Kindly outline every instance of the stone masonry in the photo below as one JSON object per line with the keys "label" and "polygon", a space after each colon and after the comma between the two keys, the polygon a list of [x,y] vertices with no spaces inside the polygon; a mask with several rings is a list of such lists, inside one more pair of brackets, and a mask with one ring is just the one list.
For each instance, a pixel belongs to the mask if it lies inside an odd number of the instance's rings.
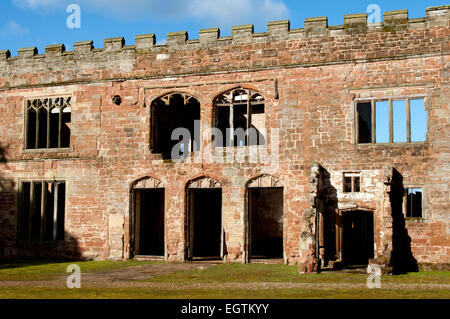
{"label": "stone masonry", "polygon": [[[183,261],[187,259],[186,229],[187,189],[194,182],[222,188],[222,224],[224,236],[224,262],[249,262],[247,193],[252,183],[283,186],[283,253],[285,262],[291,264],[306,262],[312,251],[326,264],[340,259],[334,239],[340,213],[354,209],[374,212],[373,231],[374,258],[392,258],[393,242],[393,215],[390,202],[393,170],[401,174],[403,187],[423,187],[423,216],[419,219],[405,219],[404,224],[413,258],[420,264],[450,264],[450,212],[449,208],[450,156],[449,148],[450,112],[450,6],[427,8],[425,18],[409,19],[407,10],[384,13],[384,23],[368,25],[366,14],[346,15],[342,26],[328,26],[326,17],[306,19],[304,29],[290,29],[289,21],[270,22],[265,33],[253,33],[253,24],[233,27],[231,36],[221,38],[219,29],[200,30],[199,39],[188,39],[187,32],[168,33],[167,44],[157,46],[154,34],[136,36],[135,45],[126,46],[123,37],[106,39],[102,49],[94,48],[92,41],[74,43],[74,51],[65,51],[64,45],[50,45],[42,55],[33,47],[20,49],[17,57],[11,57],[8,50],[0,51],[0,192],[0,257],[47,256],[82,257],[96,260],[133,258],[133,210],[132,191],[137,183],[152,183],[165,189],[164,228],[164,258],[169,261]],[[267,145],[255,147],[229,147],[239,153],[263,147],[274,156],[270,162],[254,163],[244,156],[244,161],[218,161],[166,160],[150,148],[152,106],[155,100],[173,93],[188,94],[199,101],[202,132],[214,125],[214,100],[218,95],[235,88],[249,89],[264,96]],[[428,120],[426,142],[358,144],[356,139],[355,104],[358,99],[386,98],[424,96]],[[23,242],[17,236],[20,206],[19,186],[21,180],[62,180],[66,182],[64,240]],[[72,113],[70,147],[51,149],[25,149],[24,144],[26,99],[70,96]],[[361,193],[343,193],[343,172],[356,172],[361,175]],[[206,138],[194,156],[201,156],[209,146]],[[216,149],[213,156],[220,159],[223,154]]]}

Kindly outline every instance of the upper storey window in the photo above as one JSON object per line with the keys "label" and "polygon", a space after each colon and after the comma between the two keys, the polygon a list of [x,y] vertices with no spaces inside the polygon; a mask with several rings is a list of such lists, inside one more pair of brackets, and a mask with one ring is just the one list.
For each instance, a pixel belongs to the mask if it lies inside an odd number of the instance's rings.
{"label": "upper storey window", "polygon": [[265,145],[265,100],[263,96],[256,92],[247,89],[239,88],[227,92],[217,97],[214,102],[215,108],[215,126],[217,129],[214,135],[215,137],[214,142],[216,147],[233,146]]}
{"label": "upper storey window", "polygon": [[200,150],[200,103],[196,98],[184,93],[171,93],[155,100],[152,105],[151,112],[151,142],[150,146],[153,153],[157,153],[162,154],[162,159],[182,159],[187,157],[192,153]]}
{"label": "upper storey window", "polygon": [[426,111],[423,98],[407,98],[405,99],[371,100],[367,101],[358,101],[356,105],[356,140],[358,144],[371,143],[397,143],[422,142],[426,141],[427,125],[427,111]]}
{"label": "upper storey window", "polygon": [[46,149],[65,148],[70,147],[71,123],[71,97],[58,97],[54,98],[41,98],[31,99],[26,101],[25,132],[25,149]]}

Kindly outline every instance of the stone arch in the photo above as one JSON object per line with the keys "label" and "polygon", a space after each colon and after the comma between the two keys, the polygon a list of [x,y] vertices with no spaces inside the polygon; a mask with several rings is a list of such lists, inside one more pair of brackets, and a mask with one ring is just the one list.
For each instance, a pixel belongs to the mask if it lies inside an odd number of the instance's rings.
{"label": "stone arch", "polygon": [[150,176],[145,176],[135,181],[131,184],[130,195],[129,235],[129,256],[133,257],[142,255],[161,260],[165,258],[167,248],[165,242],[165,187],[161,180]]}
{"label": "stone arch", "polygon": [[241,146],[264,145],[266,138],[265,99],[263,95],[255,90],[240,86],[224,92],[215,97],[213,101],[213,111],[212,122],[217,130],[215,138],[215,147],[228,146]]}
{"label": "stone arch", "polygon": [[132,183],[132,189],[145,189],[160,188],[164,188],[163,184],[160,180],[153,177],[147,176],[148,177],[144,177]]}
{"label": "stone arch", "polygon": [[282,182],[276,177],[266,174],[262,174],[249,180],[246,186],[246,198],[245,229],[246,251],[244,252],[246,261],[256,258],[269,259],[286,259],[284,251],[285,244],[284,197],[285,190]]}
{"label": "stone arch", "polygon": [[217,188],[222,188],[222,186],[219,181],[210,177],[203,176],[192,180],[188,182],[187,187],[188,188],[208,188],[212,189]]}
{"label": "stone arch", "polygon": [[251,179],[247,184],[247,188],[264,188],[269,187],[273,188],[278,187],[284,187],[282,182],[276,177],[266,174],[262,174],[264,175],[261,175]]}
{"label": "stone arch", "polygon": [[[201,103],[197,98],[190,94],[176,91],[177,92],[171,92],[153,100],[150,106],[150,148],[153,153],[160,154],[163,159],[182,159],[188,157],[192,152],[200,151],[201,143],[200,133]],[[183,138],[178,141],[172,140],[172,135],[176,129]]]}
{"label": "stone arch", "polygon": [[222,220],[222,186],[219,181],[213,178],[205,176],[201,176],[188,182],[186,186],[186,204],[185,233],[186,253],[185,257],[189,260],[195,258],[213,258],[222,259],[224,255],[224,234]]}

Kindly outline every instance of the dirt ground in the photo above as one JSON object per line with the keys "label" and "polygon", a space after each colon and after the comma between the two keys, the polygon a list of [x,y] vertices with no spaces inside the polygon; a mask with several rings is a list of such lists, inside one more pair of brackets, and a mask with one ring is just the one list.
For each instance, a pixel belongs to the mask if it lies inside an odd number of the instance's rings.
{"label": "dirt ground", "polygon": [[[81,274],[81,284],[82,288],[148,288],[171,289],[251,289],[259,290],[264,289],[345,289],[366,288],[366,283],[315,283],[263,282],[241,283],[237,282],[223,283],[191,283],[187,284],[175,283],[147,282],[143,281],[151,278],[157,275],[166,274],[178,271],[184,271],[206,269],[215,265],[214,263],[203,263],[192,262],[186,263],[148,264],[148,265],[128,267],[123,269],[104,272]],[[62,276],[53,280],[37,281],[0,281],[0,288],[65,288],[68,276]],[[410,283],[406,284],[396,283],[383,283],[383,289],[429,289],[450,290],[450,284]]]}

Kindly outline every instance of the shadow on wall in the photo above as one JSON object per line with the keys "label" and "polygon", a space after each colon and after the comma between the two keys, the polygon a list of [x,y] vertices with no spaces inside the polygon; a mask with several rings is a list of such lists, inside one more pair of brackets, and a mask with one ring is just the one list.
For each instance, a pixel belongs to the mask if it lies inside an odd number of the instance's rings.
{"label": "shadow on wall", "polygon": [[[64,231],[64,240],[54,241],[48,241],[34,240],[32,241],[19,239],[17,233],[19,228],[17,224],[18,216],[17,205],[16,201],[19,197],[17,193],[15,182],[4,173],[8,170],[7,146],[0,145],[0,259],[21,258],[57,258],[80,259],[82,255],[80,249],[78,241],[68,232]],[[38,223],[40,224],[40,217]]]}
{"label": "shadow on wall", "polygon": [[320,254],[324,266],[328,266],[329,261],[335,261],[338,257],[338,253],[336,250],[336,226],[338,223],[338,217],[337,213],[338,203],[337,189],[331,183],[330,173],[321,166],[322,182],[322,188],[323,192],[322,197],[324,204],[323,223],[320,230],[324,237],[319,240]]}
{"label": "shadow on wall", "polygon": [[403,176],[395,169],[393,169],[393,174],[391,186],[391,191],[389,194],[392,210],[392,217],[393,237],[392,241],[393,249],[391,255],[391,264],[394,274],[399,274],[407,272],[414,272],[418,271],[418,264],[411,251],[411,238],[408,234],[405,224],[405,218],[403,212],[404,189],[403,182]]}
{"label": "shadow on wall", "polygon": [[7,147],[0,144],[0,258],[10,254],[14,250],[15,232],[14,223],[15,217],[15,184],[13,180],[5,176],[5,173],[8,168],[7,163]]}

